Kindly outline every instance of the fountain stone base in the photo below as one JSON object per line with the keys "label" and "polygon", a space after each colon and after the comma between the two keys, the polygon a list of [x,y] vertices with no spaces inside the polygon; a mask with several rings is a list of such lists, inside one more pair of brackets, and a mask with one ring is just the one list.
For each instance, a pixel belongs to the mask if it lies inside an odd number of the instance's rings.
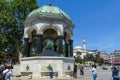
{"label": "fountain stone base", "polygon": [[[20,70],[20,74],[22,72],[26,72],[24,71],[28,72],[32,72],[32,76],[43,76],[43,73],[48,73],[49,72],[48,65],[51,65],[53,67],[53,71],[56,75],[57,74],[58,77],[64,75],[68,75],[69,71],[71,73],[73,72],[74,62],[74,58],[61,57],[57,57],[53,56],[55,57],[47,56],[40,56],[38,57],[29,57],[23,58],[21,59]],[[69,74],[71,75],[73,74]],[[46,76],[45,74],[44,76]]]}

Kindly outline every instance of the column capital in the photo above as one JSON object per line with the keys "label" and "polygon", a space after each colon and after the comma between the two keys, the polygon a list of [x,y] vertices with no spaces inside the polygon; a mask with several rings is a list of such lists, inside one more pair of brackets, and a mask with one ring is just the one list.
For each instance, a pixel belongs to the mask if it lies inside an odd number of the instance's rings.
{"label": "column capital", "polygon": [[36,34],[36,37],[42,37],[44,35],[40,34]]}

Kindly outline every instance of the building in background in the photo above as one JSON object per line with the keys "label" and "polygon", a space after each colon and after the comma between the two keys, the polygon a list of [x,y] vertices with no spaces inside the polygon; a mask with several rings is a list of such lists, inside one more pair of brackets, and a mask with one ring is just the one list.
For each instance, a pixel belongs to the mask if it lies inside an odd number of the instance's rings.
{"label": "building in background", "polygon": [[[97,57],[101,60],[102,58],[103,62],[103,63],[108,64],[110,64],[110,54],[107,52],[102,50],[102,51],[97,49],[93,50],[88,50],[86,47],[86,41],[84,38],[82,41],[83,46],[82,44],[82,46],[78,46],[74,47],[73,52],[73,56],[78,57],[80,57],[82,60],[88,53],[88,56],[91,56],[89,54],[92,54],[93,57]],[[94,62],[93,58],[89,58],[91,59],[86,63],[90,62],[88,63],[93,63]]]}
{"label": "building in background", "polygon": [[92,54],[94,57],[99,56],[99,58],[103,59],[105,64],[110,64],[110,54],[108,52],[101,50],[103,51],[99,50],[95,49],[96,50],[88,50],[88,53]]}
{"label": "building in background", "polygon": [[110,63],[113,65],[120,65],[120,50],[116,50],[110,54]]}
{"label": "building in background", "polygon": [[86,46],[86,41],[87,40],[83,39],[83,46],[76,46],[73,50],[73,56],[77,56],[76,57],[78,56],[82,58],[82,60],[87,53]]}

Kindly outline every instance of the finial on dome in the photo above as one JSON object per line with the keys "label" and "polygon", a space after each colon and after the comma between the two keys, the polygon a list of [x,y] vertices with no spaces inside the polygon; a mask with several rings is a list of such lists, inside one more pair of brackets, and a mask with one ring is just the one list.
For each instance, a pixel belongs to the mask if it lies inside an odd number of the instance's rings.
{"label": "finial on dome", "polygon": [[49,4],[49,6],[52,6],[52,1],[50,1]]}

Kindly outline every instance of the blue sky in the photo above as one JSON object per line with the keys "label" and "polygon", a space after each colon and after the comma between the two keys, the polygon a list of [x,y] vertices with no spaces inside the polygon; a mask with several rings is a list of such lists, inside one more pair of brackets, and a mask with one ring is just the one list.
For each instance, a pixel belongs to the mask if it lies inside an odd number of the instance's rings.
{"label": "blue sky", "polygon": [[86,45],[89,50],[93,49],[104,50],[108,52],[114,52],[112,51],[120,49],[120,0],[38,0],[38,2],[39,6],[48,5],[49,1],[51,1],[54,6],[58,6],[60,8],[65,12],[71,17],[72,21],[75,25],[75,27],[73,31],[74,35],[74,47],[77,46],[82,46],[82,40],[83,38],[86,39],[87,45]]}

